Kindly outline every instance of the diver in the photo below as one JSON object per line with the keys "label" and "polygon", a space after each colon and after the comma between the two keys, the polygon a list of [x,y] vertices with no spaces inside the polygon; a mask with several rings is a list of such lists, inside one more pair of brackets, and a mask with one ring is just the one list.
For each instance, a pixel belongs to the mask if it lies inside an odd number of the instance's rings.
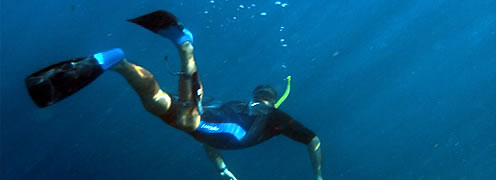
{"label": "diver", "polygon": [[306,128],[286,113],[276,108],[277,91],[269,85],[260,85],[253,90],[253,97],[249,102],[233,101],[221,104],[209,104],[203,102],[203,86],[199,77],[193,53],[193,34],[183,26],[172,13],[159,10],[136,18],[128,20],[172,41],[179,51],[181,62],[181,71],[175,74],[179,75],[178,90],[178,95],[174,96],[162,90],[152,74],[142,67],[132,63],[124,58],[124,52],[118,48],[103,52],[87,57],[73,59],[50,66],[28,76],[25,80],[30,96],[39,107],[44,107],[54,104],[78,91],[90,83],[105,71],[110,70],[117,72],[123,76],[138,94],[146,110],[158,117],[170,126],[183,131],[189,134],[202,144],[209,158],[213,163],[222,179],[237,180],[224,161],[219,150],[240,149],[256,145],[280,134],[284,135],[307,146],[311,160],[314,175],[317,180],[322,180],[322,155],[319,139],[314,132]]}

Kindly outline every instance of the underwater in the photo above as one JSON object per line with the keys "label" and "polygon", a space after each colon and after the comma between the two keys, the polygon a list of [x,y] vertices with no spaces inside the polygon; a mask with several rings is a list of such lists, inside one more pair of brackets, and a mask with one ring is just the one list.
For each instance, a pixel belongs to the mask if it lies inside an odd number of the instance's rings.
{"label": "underwater", "polygon": [[[105,0],[30,0],[8,1],[0,1],[0,87],[0,180],[40,180],[137,179],[204,180],[229,179],[252,180],[256,179],[297,180],[319,179],[314,170],[319,169],[322,179],[367,180],[496,180],[496,0],[421,0],[405,1],[383,0],[330,1],[260,0]],[[219,149],[225,162],[219,167],[202,144],[223,146],[225,141],[202,140],[198,132],[223,137],[234,143],[253,132],[236,123],[211,123],[195,120],[197,131],[186,131],[175,121],[154,115],[126,79],[112,67],[97,66],[99,74],[86,84],[66,78],[45,82],[69,87],[40,94],[40,90],[31,91],[30,83],[40,83],[53,74],[28,82],[28,77],[46,67],[75,58],[101,60],[96,54],[118,47],[118,62],[124,58],[150,71],[162,90],[153,96],[182,113],[191,107],[201,113],[201,100],[221,102],[239,101],[249,105],[251,118],[252,106],[270,106],[270,111],[287,113],[292,119],[287,125],[271,127],[269,122],[259,129],[272,133],[270,137],[254,137],[254,146],[232,150]],[[162,29],[154,29],[129,20],[158,10],[168,11],[181,23],[153,24]],[[269,101],[252,102],[258,85],[270,85],[264,95],[280,99],[287,89],[287,97],[276,110]],[[194,59],[199,73],[190,75],[184,69],[187,56],[180,48],[183,42],[194,43]],[[170,27],[179,28],[181,37],[191,32],[186,41],[176,42],[165,30]],[[36,100],[37,96],[45,101],[51,95],[58,101],[46,101],[46,107],[41,107]],[[322,155],[322,165],[317,167],[314,156],[317,151]],[[188,91],[184,90],[183,82],[193,83]],[[143,71],[138,68],[138,75],[143,76]],[[58,91],[71,92],[64,96]],[[85,78],[77,73],[74,78]]]}

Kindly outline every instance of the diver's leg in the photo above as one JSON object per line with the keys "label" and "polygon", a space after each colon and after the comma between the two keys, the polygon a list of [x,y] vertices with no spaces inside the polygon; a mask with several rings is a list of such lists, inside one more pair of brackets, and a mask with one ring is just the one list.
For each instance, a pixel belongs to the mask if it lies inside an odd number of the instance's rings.
{"label": "diver's leg", "polygon": [[190,132],[194,131],[198,126],[201,118],[198,107],[202,107],[199,104],[202,94],[202,86],[198,78],[197,69],[193,55],[193,36],[191,32],[184,27],[172,13],[162,10],[158,10],[129,20],[129,21],[137,24],[157,34],[170,40],[178,48],[181,59],[181,74],[178,85],[179,93],[178,106],[178,116],[176,122],[177,127],[185,131]]}
{"label": "diver's leg", "polygon": [[202,97],[194,97],[197,95],[201,95],[203,91],[201,83],[198,77],[197,71],[197,67],[194,59],[193,50],[193,46],[190,42],[186,42],[178,46],[179,53],[181,58],[181,70],[182,74],[180,76],[178,85],[179,93],[179,97],[178,102],[183,103],[179,111],[177,122],[178,127],[186,131],[190,132],[196,130],[199,124],[201,118],[198,109],[197,103],[197,99]]}
{"label": "diver's leg", "polygon": [[146,110],[157,116],[163,115],[167,112],[171,105],[171,97],[166,93],[161,90],[157,82],[152,74],[147,70],[139,66],[129,62],[125,59],[110,69],[119,73],[126,78],[128,82],[134,89],[138,94]]}

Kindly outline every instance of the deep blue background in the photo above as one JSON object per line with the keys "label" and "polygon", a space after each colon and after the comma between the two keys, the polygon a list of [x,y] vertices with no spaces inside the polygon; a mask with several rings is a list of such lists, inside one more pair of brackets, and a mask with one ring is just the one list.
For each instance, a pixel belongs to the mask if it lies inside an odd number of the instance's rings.
{"label": "deep blue background", "polygon": [[[44,109],[37,108],[30,99],[23,83],[24,77],[40,68],[65,59],[87,55],[118,46],[125,50],[129,59],[147,68],[154,73],[164,90],[176,92],[177,78],[168,74],[162,59],[168,55],[172,69],[178,69],[178,54],[170,42],[124,20],[159,9],[174,12],[195,35],[196,56],[207,95],[223,100],[248,100],[252,89],[259,83],[270,83],[282,93],[285,86],[284,77],[293,75],[293,87],[291,95],[281,108],[320,135],[324,157],[324,178],[330,179],[496,179],[496,0],[425,0],[403,1],[384,0],[328,1],[286,1],[289,5],[284,8],[271,1],[218,0],[212,4],[207,0],[166,1],[162,0],[135,1],[59,0],[29,0],[5,1],[1,3],[1,47],[0,66],[1,140],[0,179],[217,179],[213,165],[208,161],[200,145],[188,135],[169,127],[145,111],[136,95],[123,78],[113,72],[106,73],[85,89],[60,103]],[[257,179],[312,179],[312,174],[306,148],[284,137],[277,137],[266,143],[240,151],[223,151],[229,168],[242,180]],[[285,39],[286,47],[282,47],[281,38]]]}

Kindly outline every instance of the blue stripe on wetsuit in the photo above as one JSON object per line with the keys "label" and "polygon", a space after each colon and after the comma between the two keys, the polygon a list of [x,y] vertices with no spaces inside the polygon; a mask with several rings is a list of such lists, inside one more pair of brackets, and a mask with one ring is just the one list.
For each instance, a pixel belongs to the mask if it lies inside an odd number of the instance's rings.
{"label": "blue stripe on wetsuit", "polygon": [[197,131],[208,133],[225,133],[233,135],[239,142],[246,134],[246,132],[242,127],[235,123],[212,123],[201,121],[197,129]]}

